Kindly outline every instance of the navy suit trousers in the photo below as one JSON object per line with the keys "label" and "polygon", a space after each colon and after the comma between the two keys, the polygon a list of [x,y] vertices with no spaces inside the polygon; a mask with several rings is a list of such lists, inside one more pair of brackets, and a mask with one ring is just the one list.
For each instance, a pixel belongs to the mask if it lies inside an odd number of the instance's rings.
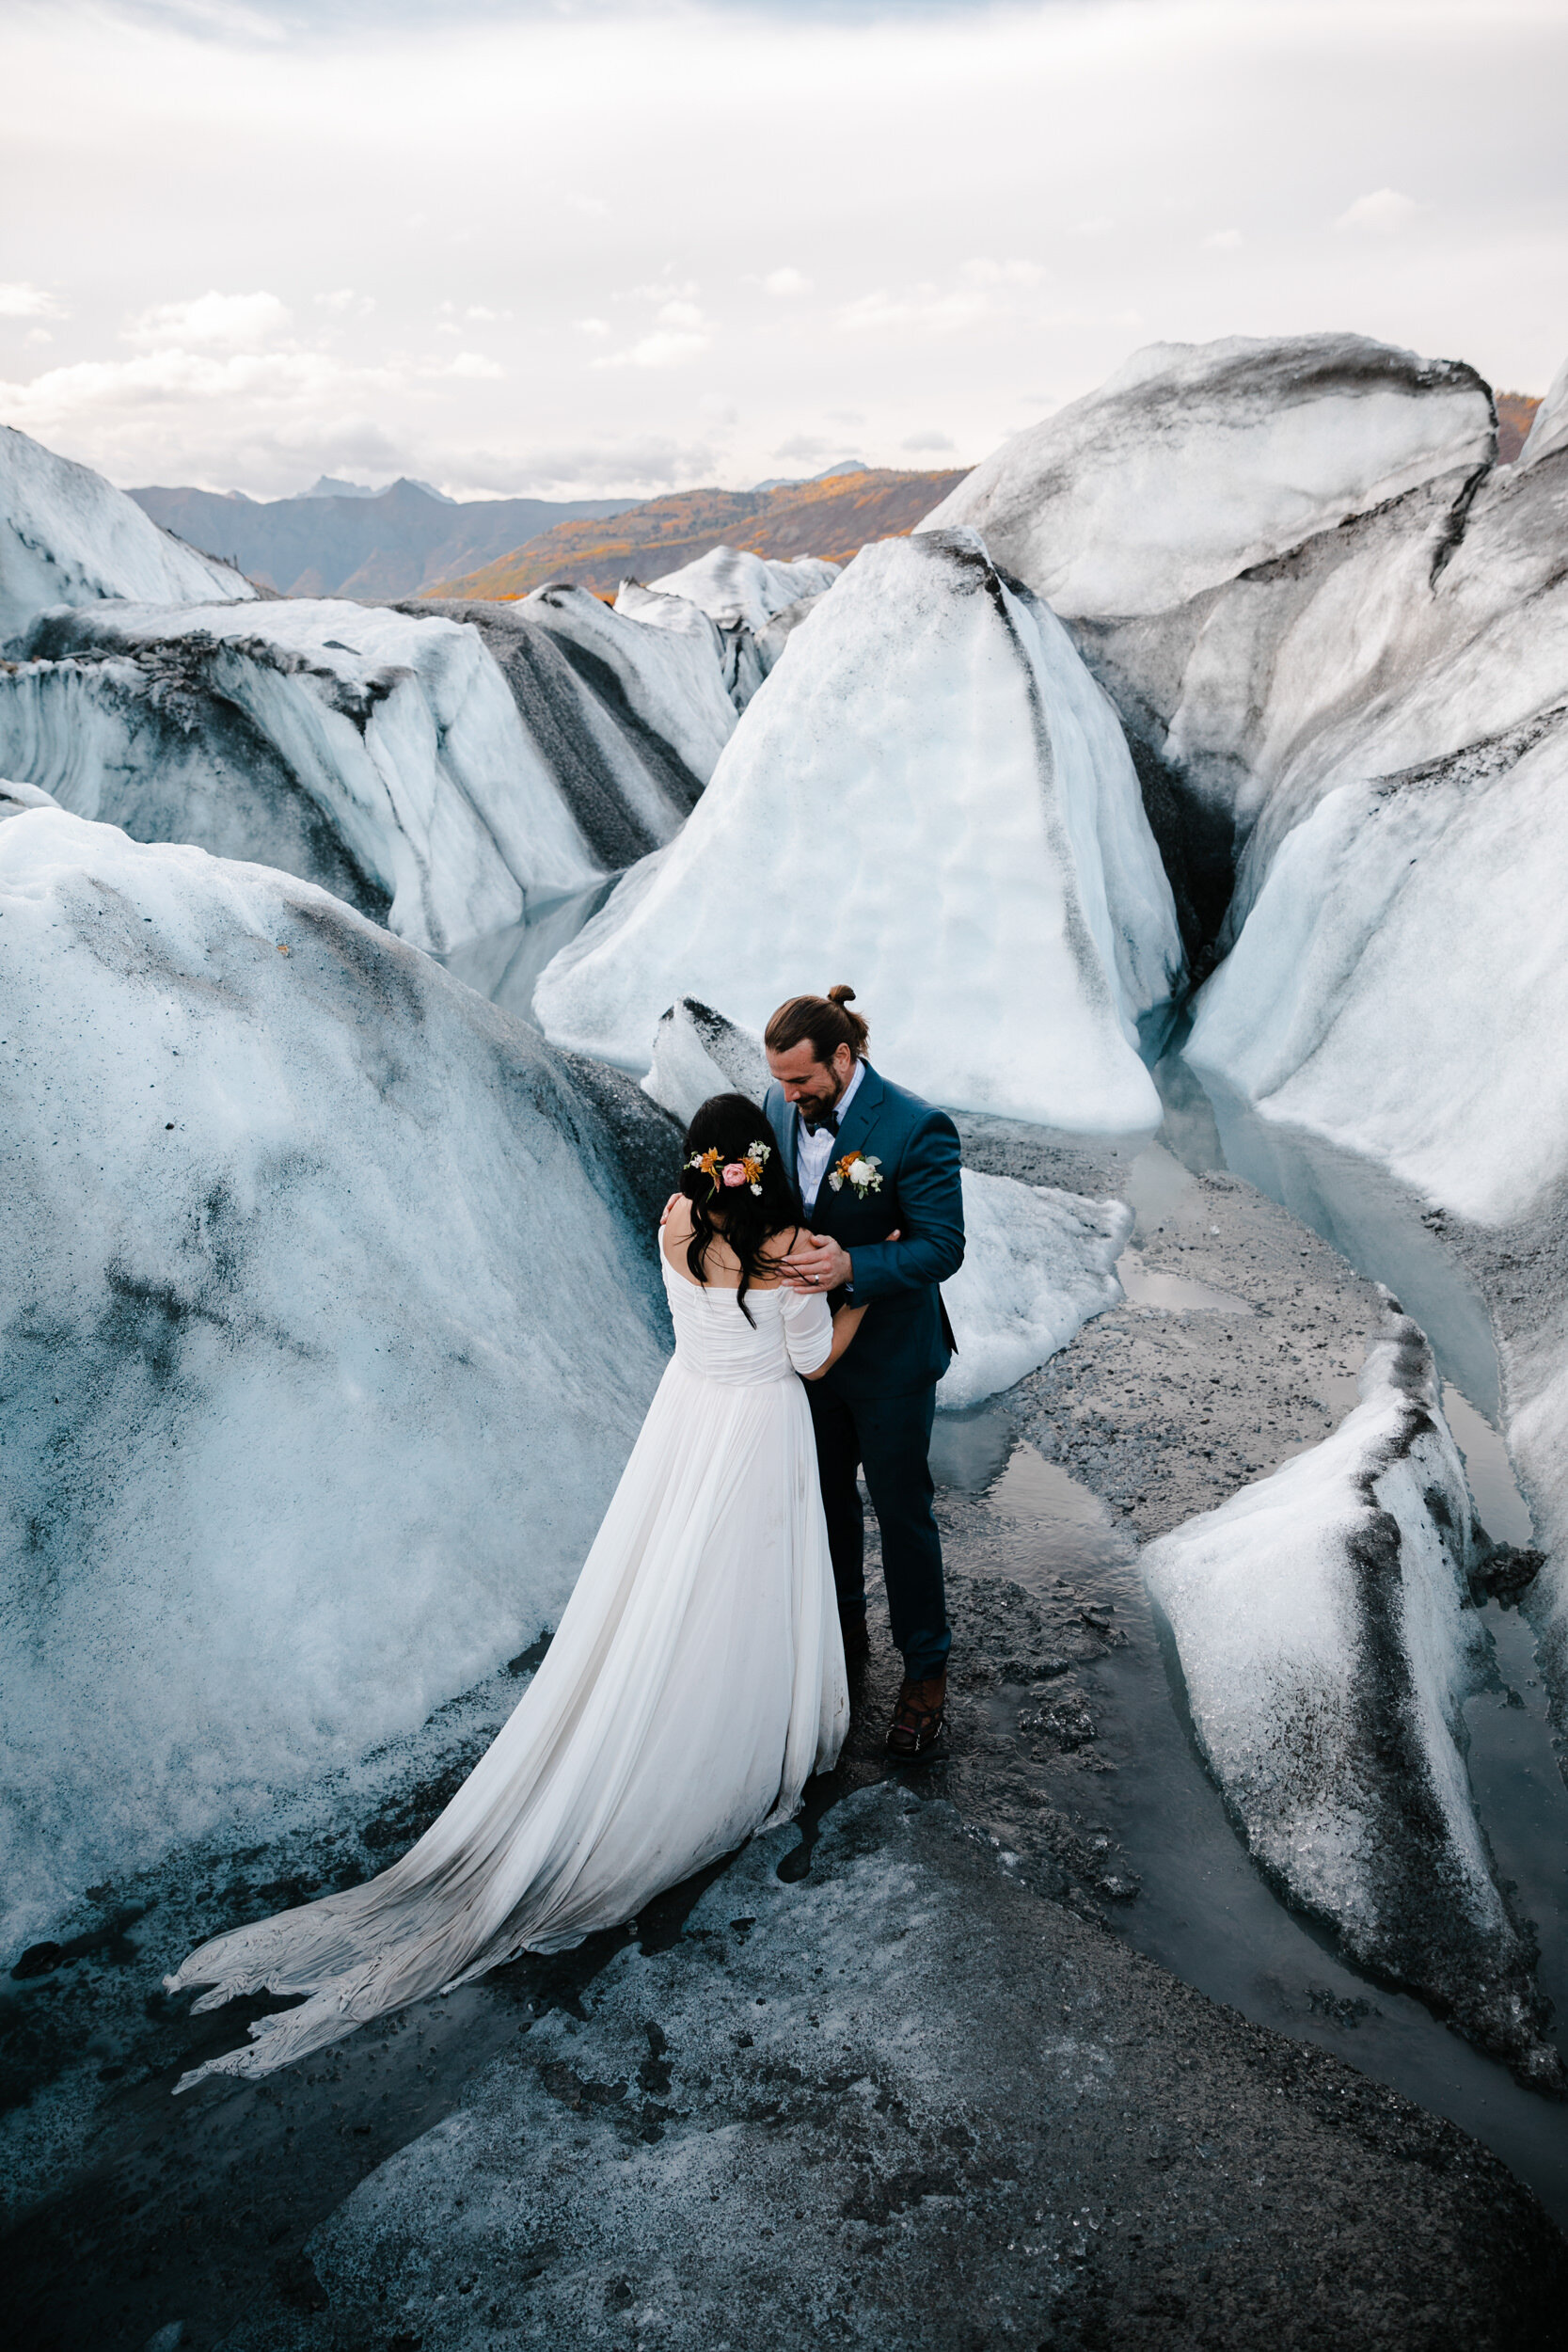
{"label": "navy suit trousers", "polygon": [[847,1627],[864,1615],[863,1511],[856,1474],[861,1466],[879,1522],[892,1631],[911,1679],[924,1679],[943,1670],[952,1640],[946,1617],[941,1542],[933,1513],[928,1453],[935,1408],[935,1385],[906,1394],[847,1400],[835,1393],[830,1380],[807,1385],[816,1438],[821,1486],[841,1619]]}

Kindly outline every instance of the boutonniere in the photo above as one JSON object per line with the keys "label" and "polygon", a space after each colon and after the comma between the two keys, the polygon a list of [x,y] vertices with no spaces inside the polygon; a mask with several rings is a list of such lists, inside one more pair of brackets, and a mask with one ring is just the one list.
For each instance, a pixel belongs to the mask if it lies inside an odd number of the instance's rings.
{"label": "boutonniere", "polygon": [[843,1154],[829,1174],[830,1186],[836,1192],[847,1181],[863,1200],[870,1193],[880,1189],[882,1181],[879,1173],[880,1160],[876,1156],[852,1152]]}

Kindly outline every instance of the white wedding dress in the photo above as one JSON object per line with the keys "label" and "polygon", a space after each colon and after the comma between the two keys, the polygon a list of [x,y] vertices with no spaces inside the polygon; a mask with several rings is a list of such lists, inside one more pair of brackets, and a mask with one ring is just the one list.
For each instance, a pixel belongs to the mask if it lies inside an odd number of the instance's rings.
{"label": "white wedding dress", "polygon": [[749,1290],[750,1325],[733,1289],[700,1286],[663,1260],[676,1347],[544,1661],[504,1728],[445,1810],[400,1863],[369,1883],[209,1941],[165,1981],[169,1991],[207,1984],[198,2011],[261,1989],[310,1997],[250,2026],[251,2042],[184,2075],[180,2090],[214,2072],[257,2077],[341,2037],[380,2013],[473,1978],[521,1951],[555,1952],[635,1915],[647,1899],[797,1810],[807,1777],[834,1764],[849,1722],[845,1665],[803,1373],[825,1362],[832,1342],[826,1300],[780,1289]]}

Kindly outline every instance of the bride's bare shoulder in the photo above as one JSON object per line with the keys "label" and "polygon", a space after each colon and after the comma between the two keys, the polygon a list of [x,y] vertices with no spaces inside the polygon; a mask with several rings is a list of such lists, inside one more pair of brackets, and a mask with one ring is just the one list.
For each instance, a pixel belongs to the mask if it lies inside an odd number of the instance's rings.
{"label": "bride's bare shoulder", "polygon": [[693,1227],[689,1202],[684,1195],[675,1194],[668,1204],[660,1228],[660,1244],[667,1255],[685,1248],[691,1238]]}

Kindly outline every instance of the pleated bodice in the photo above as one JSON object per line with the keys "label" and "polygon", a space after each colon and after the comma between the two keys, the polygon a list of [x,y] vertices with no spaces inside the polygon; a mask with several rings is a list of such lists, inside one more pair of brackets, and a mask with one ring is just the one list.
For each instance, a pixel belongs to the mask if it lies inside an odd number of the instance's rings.
{"label": "pleated bodice", "polygon": [[749,1386],[784,1380],[816,1369],[827,1359],[832,1347],[832,1319],[826,1299],[783,1288],[748,1290],[745,1305],[753,1320],[749,1322],[735,1289],[698,1285],[676,1271],[664,1257],[665,1282],[674,1331],[676,1362],[698,1377],[730,1386]]}

